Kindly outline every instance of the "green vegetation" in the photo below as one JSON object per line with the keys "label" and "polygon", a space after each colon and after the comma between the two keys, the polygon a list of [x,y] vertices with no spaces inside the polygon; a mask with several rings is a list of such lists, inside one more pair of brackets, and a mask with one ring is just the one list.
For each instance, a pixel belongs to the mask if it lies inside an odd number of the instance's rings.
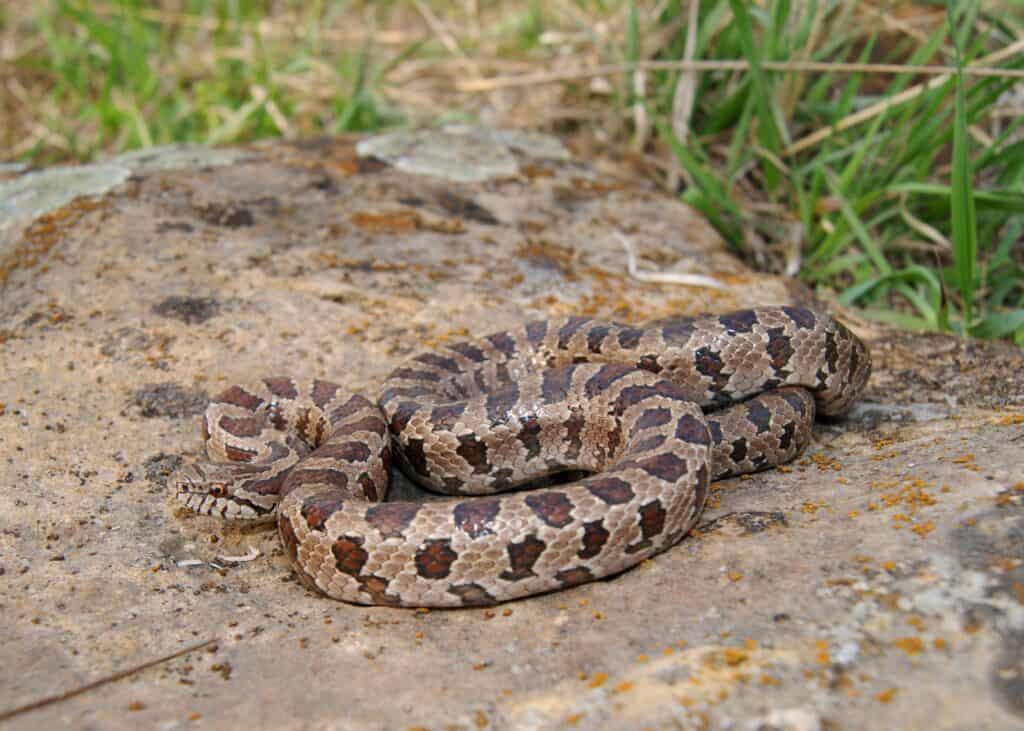
{"label": "green vegetation", "polygon": [[[12,158],[49,162],[175,141],[230,143],[275,136],[300,137],[473,116],[484,110],[511,125],[532,124],[611,151],[629,149],[706,216],[738,252],[763,269],[794,272],[876,318],[914,328],[945,329],[981,337],[1010,337],[1024,346],[1024,177],[1024,13],[1018,0],[864,3],[852,1],[703,0],[688,44],[690,1],[565,0],[364,2],[223,0],[122,0],[106,4],[79,0],[51,0],[0,11],[0,143]],[[998,70],[988,76],[967,72],[978,65]],[[946,74],[926,72],[925,65],[952,69]],[[596,65],[618,66],[595,74]]]}

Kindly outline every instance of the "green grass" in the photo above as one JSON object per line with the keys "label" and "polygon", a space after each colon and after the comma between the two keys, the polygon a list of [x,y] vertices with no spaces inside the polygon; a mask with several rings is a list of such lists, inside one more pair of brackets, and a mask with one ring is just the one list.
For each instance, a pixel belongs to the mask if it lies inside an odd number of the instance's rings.
{"label": "green grass", "polygon": [[[704,213],[737,252],[756,265],[779,272],[798,264],[800,278],[872,317],[902,326],[1024,340],[1024,115],[996,117],[999,99],[1024,83],[1020,78],[956,74],[924,88],[925,75],[841,70],[779,71],[776,62],[967,66],[1024,38],[1024,12],[1017,1],[895,3],[883,22],[852,0],[748,3],[737,0],[704,0],[700,5],[693,60],[747,62],[747,68],[697,72],[693,115],[672,125],[679,70],[646,70],[642,87],[631,73],[607,75],[606,92],[595,92],[589,77],[560,82],[554,98],[530,92],[491,109],[528,111],[513,119],[589,140],[596,132],[611,137],[607,151],[643,144],[642,154],[662,164],[673,160],[683,175],[679,195]],[[376,130],[396,123],[471,117],[492,99],[455,90],[463,79],[681,59],[684,53],[689,3],[678,0],[658,4],[628,0],[519,0],[501,3],[424,0],[420,3],[238,0],[119,1],[107,4],[75,0],[51,0],[0,10],[0,47],[16,49],[0,62],[0,81],[16,91],[14,103],[0,103],[0,142],[14,157],[44,163],[178,141],[224,144],[271,137]],[[1024,69],[1024,51],[992,63],[1003,69]],[[685,144],[672,135],[681,123],[689,129]],[[792,258],[794,230],[800,259]]]}
{"label": "green grass", "polygon": [[[737,198],[737,181],[746,179],[782,212],[777,218],[798,217],[804,242],[801,274],[808,283],[835,289],[842,303],[859,307],[870,316],[907,327],[950,330],[982,337],[1010,336],[1024,346],[1024,142],[1020,132],[1024,116],[1009,121],[988,145],[979,144],[967,130],[991,128],[986,121],[1000,96],[1022,80],[1007,78],[965,78],[960,74],[816,145],[788,155],[790,142],[811,130],[834,128],[854,111],[895,96],[921,80],[902,73],[887,79],[883,87],[869,89],[867,75],[822,73],[809,80],[795,104],[785,107],[784,75],[763,71],[766,62],[790,60],[799,49],[810,50],[807,60],[962,65],[995,50],[1019,37],[1023,19],[984,14],[978,3],[949,3],[946,21],[913,46],[880,49],[878,33],[832,35],[817,48],[806,49],[807,26],[793,20],[793,7],[780,0],[759,11],[749,4],[731,0],[727,4],[735,20],[716,37],[707,37],[696,58],[746,58],[751,71],[731,78],[702,78],[699,111],[691,123],[697,140],[671,148],[693,184],[682,196],[702,210],[739,251],[750,251],[743,230],[762,226],[763,239],[772,240],[772,221],[755,218]],[[1024,69],[1024,53],[1017,52],[1003,67]],[[723,5],[704,3],[701,14],[707,18]],[[716,156],[707,151],[715,144],[728,150]],[[661,137],[669,136],[667,124],[660,124]],[[675,22],[669,13],[661,22]]]}

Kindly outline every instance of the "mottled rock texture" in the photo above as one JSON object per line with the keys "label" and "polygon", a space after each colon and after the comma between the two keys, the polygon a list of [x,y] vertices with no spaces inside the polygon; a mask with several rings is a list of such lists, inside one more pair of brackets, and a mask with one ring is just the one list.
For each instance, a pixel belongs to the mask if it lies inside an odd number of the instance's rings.
{"label": "mottled rock texture", "polygon": [[[372,395],[399,358],[448,338],[506,328],[531,318],[576,312],[638,323],[675,314],[814,300],[801,287],[747,270],[694,211],[639,181],[612,178],[571,157],[555,140],[464,128],[365,142],[342,138],[262,145],[239,151],[159,150],[69,171],[4,171],[0,194],[0,507],[0,712],[214,637],[215,645],[6,722],[5,728],[624,729],[1024,729],[1024,357],[1007,346],[887,331],[845,318],[872,345],[876,367],[865,402],[843,423],[820,426],[807,457],[789,468],[718,484],[701,528],[678,547],[615,579],[492,609],[426,612],[346,606],[309,593],[291,578],[275,531],[226,525],[176,512],[165,477],[200,446],[196,416],[210,393],[265,373],[328,377]],[[629,277],[619,232],[631,240],[645,270],[714,274],[724,290],[646,283]]]}

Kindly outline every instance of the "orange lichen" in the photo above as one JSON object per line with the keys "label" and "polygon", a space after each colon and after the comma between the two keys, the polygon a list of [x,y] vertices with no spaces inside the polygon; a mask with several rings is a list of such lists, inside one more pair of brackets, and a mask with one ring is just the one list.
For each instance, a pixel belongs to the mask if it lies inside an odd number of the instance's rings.
{"label": "orange lichen", "polygon": [[824,640],[817,640],[815,643],[816,654],[815,655],[815,659],[818,664],[825,665],[829,664],[831,660],[828,650],[827,642]]}
{"label": "orange lichen", "polygon": [[596,688],[600,687],[605,684],[608,679],[608,674],[601,672],[596,672],[590,679],[588,683],[588,687],[592,688]]}
{"label": "orange lichen", "polygon": [[893,640],[891,644],[896,647],[902,650],[907,654],[911,656],[919,654],[923,648],[923,644],[920,638],[915,636],[910,636]]}
{"label": "orange lichen", "polygon": [[897,691],[897,688],[889,688],[879,692],[875,697],[875,700],[881,703],[889,703],[894,697]]}

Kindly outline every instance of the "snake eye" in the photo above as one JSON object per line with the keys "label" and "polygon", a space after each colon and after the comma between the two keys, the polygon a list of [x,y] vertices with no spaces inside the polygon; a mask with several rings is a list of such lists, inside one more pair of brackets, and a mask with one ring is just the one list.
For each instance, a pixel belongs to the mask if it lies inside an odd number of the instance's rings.
{"label": "snake eye", "polygon": [[226,494],[226,490],[223,484],[216,484],[210,486],[209,493],[214,497],[224,497]]}

